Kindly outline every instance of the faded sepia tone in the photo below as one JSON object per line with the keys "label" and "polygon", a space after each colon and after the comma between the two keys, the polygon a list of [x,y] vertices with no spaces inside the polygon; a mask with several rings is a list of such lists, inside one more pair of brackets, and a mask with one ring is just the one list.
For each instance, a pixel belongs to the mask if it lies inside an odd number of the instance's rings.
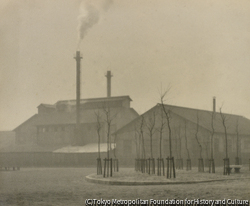
{"label": "faded sepia tone", "polygon": [[[250,93],[249,88],[250,66],[250,2],[246,0],[239,1],[229,0],[190,0],[61,0],[1,0],[0,5],[0,170],[1,193],[0,204],[15,205],[83,205],[87,198],[111,199],[116,198],[153,198],[158,199],[175,198],[179,199],[192,198],[220,199],[225,198],[249,199],[250,157]],[[112,159],[111,168],[104,177],[96,172],[96,165],[104,159],[114,158],[118,169],[118,159],[120,166],[119,174],[114,168],[114,179],[149,181],[150,178],[159,182],[222,180],[224,182],[201,183],[200,186],[190,185],[191,189],[183,184],[179,186],[153,186],[147,191],[146,187],[125,187],[126,192],[113,186],[100,186],[83,180],[88,175],[102,181],[106,177],[112,182]],[[154,161],[158,158],[168,162],[166,168],[173,170],[173,176],[162,175],[162,181],[156,174]],[[151,168],[144,170],[143,161],[150,165],[152,160]],[[185,165],[190,160],[190,168],[183,169],[183,160]],[[229,176],[229,160],[233,174]],[[155,193],[150,189],[157,189]]]}
{"label": "faded sepia tone", "polygon": [[[141,114],[159,102],[159,88],[171,85],[171,92],[169,96],[169,103],[176,105],[211,110],[211,98],[216,95],[218,107],[224,104],[223,108],[225,112],[242,115],[250,118],[248,81],[249,75],[249,61],[250,3],[245,0],[236,2],[232,0],[210,1],[135,1],[114,1],[107,11],[102,11],[98,22],[87,33],[81,43],[80,49],[83,57],[82,64],[82,98],[101,97],[106,96],[106,80],[104,76],[107,70],[111,70],[114,75],[112,82],[112,96],[130,95],[133,100],[133,107]],[[1,60],[1,130],[9,130],[13,129],[36,112],[36,108],[41,102],[50,104],[60,100],[75,98],[75,66],[74,57],[78,42],[78,19],[81,0],[70,1],[66,0],[47,1],[35,0],[1,0],[1,44],[0,48]]]}

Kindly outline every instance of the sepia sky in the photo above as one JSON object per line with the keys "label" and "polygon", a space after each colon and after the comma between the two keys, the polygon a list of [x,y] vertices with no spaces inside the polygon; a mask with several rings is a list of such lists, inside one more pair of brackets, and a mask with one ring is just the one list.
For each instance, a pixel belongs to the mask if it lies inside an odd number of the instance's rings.
{"label": "sepia sky", "polygon": [[[100,20],[88,30],[80,45],[80,50],[83,57],[82,62],[82,73],[81,98],[106,97],[106,81],[105,74],[108,69],[113,73],[112,82],[112,96],[128,95],[133,99],[131,106],[141,114],[160,101],[160,91],[171,87],[165,103],[174,105],[207,110],[212,110],[212,98],[216,95],[217,103],[217,111],[223,104],[222,111],[231,114],[237,114],[250,118],[250,0],[244,0],[114,0],[108,9],[102,11],[100,0],[91,0],[92,4],[99,9]],[[37,112],[37,106],[41,103],[53,104],[60,100],[75,99],[75,62],[74,57],[78,42],[78,19],[81,0],[0,0],[0,130],[12,130]]]}

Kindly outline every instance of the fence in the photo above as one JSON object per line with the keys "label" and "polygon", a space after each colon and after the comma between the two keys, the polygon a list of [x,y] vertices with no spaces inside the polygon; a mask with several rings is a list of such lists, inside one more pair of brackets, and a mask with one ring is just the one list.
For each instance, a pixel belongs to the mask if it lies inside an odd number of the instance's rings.
{"label": "fence", "polygon": [[[12,166],[19,167],[52,167],[63,166],[61,167],[67,166],[71,167],[74,166],[78,167],[91,166],[96,166],[96,158],[97,154],[95,153],[63,153],[43,152],[4,152],[0,153],[0,167],[14,167]],[[103,154],[104,155],[107,153]]]}

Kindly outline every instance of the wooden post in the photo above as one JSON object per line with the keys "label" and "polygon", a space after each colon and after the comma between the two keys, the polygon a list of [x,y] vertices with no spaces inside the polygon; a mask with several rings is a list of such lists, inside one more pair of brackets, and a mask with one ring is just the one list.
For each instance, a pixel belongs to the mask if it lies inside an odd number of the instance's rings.
{"label": "wooden post", "polygon": [[235,165],[239,165],[240,163],[240,161],[239,157],[236,157],[235,160]]}
{"label": "wooden post", "polygon": [[163,176],[165,176],[165,171],[164,160],[165,159],[161,158],[163,171]]}
{"label": "wooden post", "polygon": [[157,158],[157,175],[160,176],[160,165],[159,158]]}
{"label": "wooden post", "polygon": [[167,178],[169,178],[169,157],[165,158],[167,159]]}
{"label": "wooden post", "polygon": [[187,159],[187,169],[186,167],[187,171],[190,170],[191,170],[191,159]]}
{"label": "wooden post", "polygon": [[173,171],[173,177],[176,178],[175,168],[174,157],[172,157]]}
{"label": "wooden post", "polygon": [[223,159],[224,163],[224,170],[223,174],[226,175],[230,175],[230,169],[231,171],[230,167],[230,163],[229,158],[225,158]]}
{"label": "wooden post", "polygon": [[105,177],[106,173],[106,157],[104,160],[104,172],[103,177]]}
{"label": "wooden post", "polygon": [[198,172],[204,172],[204,167],[203,158],[199,158],[198,161]]}
{"label": "wooden post", "polygon": [[112,177],[112,158],[110,158],[110,177]]}
{"label": "wooden post", "polygon": [[215,168],[214,159],[209,159],[209,173],[215,173]]}
{"label": "wooden post", "polygon": [[153,157],[153,174],[155,174],[155,159]]}
{"label": "wooden post", "polygon": [[102,169],[101,158],[97,158],[97,175],[101,175],[102,173]]}
{"label": "wooden post", "polygon": [[148,174],[150,174],[150,168],[151,170],[150,165],[151,159],[149,157],[148,162],[148,167],[149,165],[148,170]]}

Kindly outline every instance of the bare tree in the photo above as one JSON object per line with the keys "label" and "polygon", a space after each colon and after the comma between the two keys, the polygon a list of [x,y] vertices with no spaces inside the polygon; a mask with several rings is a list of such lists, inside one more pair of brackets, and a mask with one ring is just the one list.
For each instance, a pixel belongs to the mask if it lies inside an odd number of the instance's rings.
{"label": "bare tree", "polygon": [[148,130],[148,132],[150,139],[150,157],[153,158],[153,136],[155,132],[155,131],[156,115],[154,111],[153,110],[152,116],[150,116],[146,122],[146,126]]}
{"label": "bare tree", "polygon": [[140,134],[141,142],[142,152],[142,156],[141,154],[142,159],[145,159],[145,149],[144,134],[144,127],[145,121],[143,116],[142,114],[140,121]]}
{"label": "bare tree", "polygon": [[96,128],[98,139],[98,158],[100,158],[100,148],[101,136],[100,132],[101,132],[102,125],[101,120],[101,116],[99,111],[95,112],[97,122],[96,123]]}
{"label": "bare tree", "polygon": [[209,154],[209,146],[210,142],[208,141],[204,141],[204,145],[206,157],[206,166],[208,166]]}
{"label": "bare tree", "polygon": [[200,155],[198,167],[198,171],[200,172],[204,172],[204,166],[202,154],[202,146],[198,137],[199,127],[199,115],[197,111],[197,121],[196,125],[195,138],[198,144],[200,151]]}
{"label": "bare tree", "polygon": [[[116,147],[113,149],[114,158],[116,159]],[[114,144],[116,145],[117,135],[116,133],[114,136]]]}
{"label": "bare tree", "polygon": [[225,150],[226,158],[228,158],[228,143],[227,128],[226,123],[227,119],[225,114],[222,113],[222,106],[220,109],[220,114],[222,122],[223,128],[224,128],[225,142]]}
{"label": "bare tree", "polygon": [[98,151],[97,166],[97,172],[98,176],[100,174],[102,174],[102,166],[101,159],[100,150],[101,134],[100,134],[102,126],[101,120],[101,116],[98,110],[97,112],[95,112],[97,122],[96,123],[96,128],[98,139]]}
{"label": "bare tree", "polygon": [[139,149],[140,145],[140,141],[138,133],[139,133],[137,130],[137,126],[135,122],[134,127],[134,139],[136,147],[136,157],[137,159],[140,158],[140,147]]}
{"label": "bare tree", "polygon": [[211,119],[211,147],[210,145],[211,149],[210,147],[211,151],[211,160],[214,159],[214,148],[213,150],[214,146],[213,148],[214,136],[215,131],[214,126],[214,122],[215,114],[216,113],[212,112]]}
{"label": "bare tree", "polygon": [[168,159],[167,157],[167,178],[171,178],[172,171],[173,169],[173,176],[175,179],[176,175],[175,172],[174,159],[172,155],[172,138],[171,121],[171,113],[170,109],[167,109],[164,104],[164,99],[165,99],[168,92],[169,92],[170,88],[165,91],[165,92],[161,94],[161,104],[163,112],[167,121],[168,132],[169,140],[169,153],[170,155]]}
{"label": "bare tree", "polygon": [[183,169],[183,165],[182,152],[182,143],[181,128],[181,124],[179,124],[179,125],[176,129],[176,142],[177,146],[176,144],[177,154],[178,159],[177,164],[178,162],[177,167],[179,169]]}
{"label": "bare tree", "polygon": [[159,114],[160,121],[159,121],[160,123],[159,128],[155,129],[159,132],[159,152],[160,156],[157,160],[157,169],[158,173],[157,171],[158,176],[165,175],[164,160],[162,157],[162,142],[164,129],[166,125],[166,123],[163,111],[162,112],[161,106],[160,108],[158,104],[158,111],[160,111],[160,116]]}
{"label": "bare tree", "polygon": [[[214,124],[215,116],[216,114],[214,110],[211,115],[211,128],[210,137],[211,135],[210,142],[210,150],[211,154],[209,162],[209,173],[215,173],[215,169],[214,156],[214,135],[215,131]],[[207,143],[206,146],[206,150],[207,152],[208,145]]]}
{"label": "bare tree", "polygon": [[172,158],[172,137],[171,122],[170,124],[171,120],[171,117],[170,110],[166,108],[164,104],[164,100],[166,96],[170,89],[166,90],[161,96],[161,104],[163,113],[164,113],[167,120],[168,133],[169,135],[168,134],[169,138],[169,150],[170,158]]}
{"label": "bare tree", "polygon": [[111,124],[112,120],[110,112],[110,108],[103,107],[103,111],[105,116],[106,129],[107,145],[107,157],[109,160],[110,154],[110,152],[109,152],[111,148],[111,136],[110,132],[111,128]]}
{"label": "bare tree", "polygon": [[166,125],[166,122],[164,116],[164,114],[161,109],[160,112],[161,110],[160,115],[160,125],[159,129],[156,130],[159,132],[160,139],[159,140],[159,146],[160,160],[162,157],[162,141],[164,129]]}
{"label": "bare tree", "polygon": [[236,126],[236,165],[239,165],[240,163],[239,158],[240,154],[239,156],[240,150],[239,152],[240,148],[240,144],[239,129],[239,120],[237,117]]}
{"label": "bare tree", "polygon": [[187,152],[187,170],[191,170],[191,162],[189,150],[188,146],[187,131],[187,123],[185,119],[184,124],[184,133],[185,141],[185,145]]}
{"label": "bare tree", "polygon": [[179,159],[178,143],[178,133],[177,135],[178,131],[178,128],[174,128],[174,135],[175,139],[174,137],[175,143],[176,157],[177,157],[176,162],[177,160],[176,165],[177,167],[175,168],[178,168],[178,164],[177,163]]}
{"label": "bare tree", "polygon": [[179,148],[178,146],[179,155],[179,158],[182,159],[182,153],[181,155],[182,149],[182,141],[181,130],[181,126],[180,123],[177,131],[177,135],[178,141],[177,140],[178,144]]}
{"label": "bare tree", "polygon": [[137,122],[135,122],[134,127],[134,138],[136,149],[135,167],[135,171],[140,171],[141,167],[140,166],[140,149],[141,145],[140,140],[141,140],[140,136],[140,132],[138,130],[137,126]]}
{"label": "bare tree", "polygon": [[105,176],[106,167],[107,169],[107,176],[112,176],[112,159],[111,161],[110,157],[112,153],[109,152],[112,150],[111,132],[111,128],[112,122],[117,114],[118,113],[111,114],[111,110],[107,102],[105,102],[102,110],[104,114],[104,118],[103,118],[106,125],[106,129],[107,145],[107,168],[106,166],[106,162],[104,162],[104,174]]}
{"label": "bare tree", "polygon": [[200,159],[202,159],[202,146],[200,142],[198,137],[199,127],[199,116],[197,111],[197,120],[195,134],[195,138],[198,144],[200,151],[199,155],[200,153]]}
{"label": "bare tree", "polygon": [[184,126],[184,134],[186,142],[185,140],[185,143],[187,144],[185,144],[187,152],[187,156],[189,160],[190,159],[190,155],[188,147],[187,132],[186,134],[187,130],[187,125],[185,124],[187,124],[185,119]]}
{"label": "bare tree", "polygon": [[226,123],[227,119],[225,114],[222,113],[222,106],[220,109],[220,114],[222,122],[223,128],[224,128],[225,142],[225,150],[226,158],[224,160],[224,173],[222,174],[226,175],[230,175],[230,161],[228,155],[228,143],[227,128]]}

